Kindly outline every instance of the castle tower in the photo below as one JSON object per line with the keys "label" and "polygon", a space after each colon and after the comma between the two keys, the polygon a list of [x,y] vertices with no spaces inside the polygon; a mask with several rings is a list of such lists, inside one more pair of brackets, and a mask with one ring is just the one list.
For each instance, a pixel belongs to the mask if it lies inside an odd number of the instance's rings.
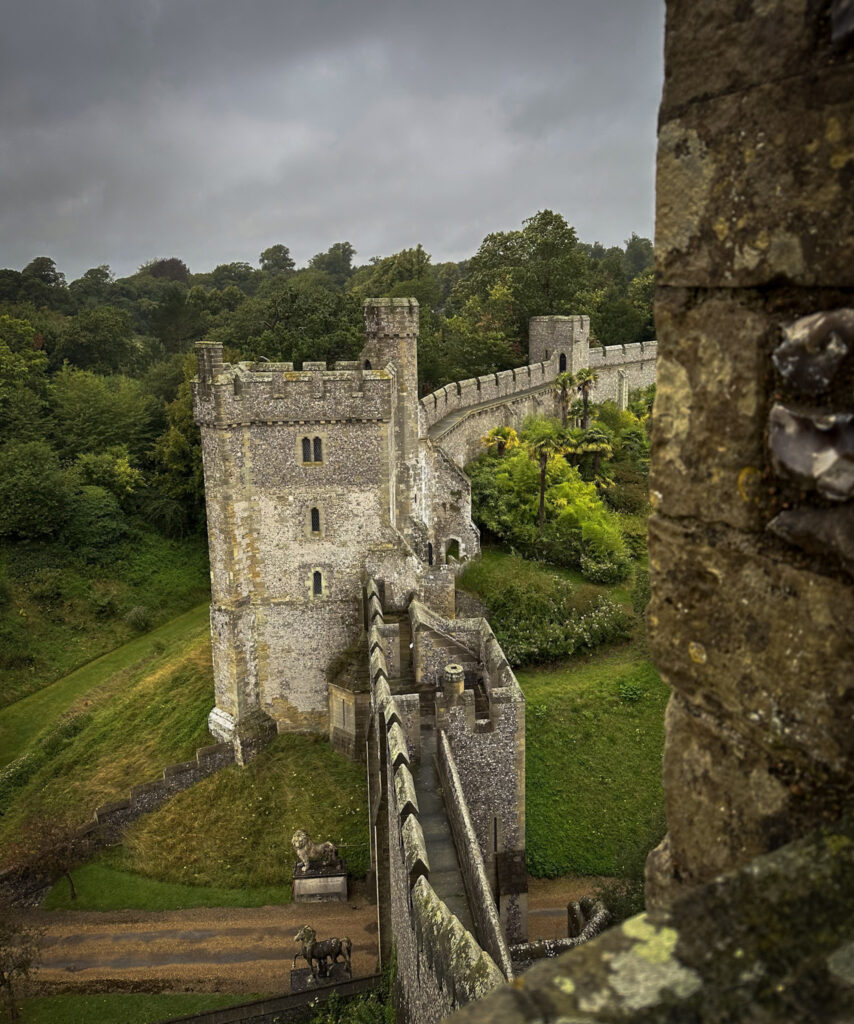
{"label": "castle tower", "polygon": [[531,318],[529,322],[529,363],[555,362],[555,373],[566,371],[573,373],[589,365],[589,335],[590,329],[589,316],[540,316]]}
{"label": "castle tower", "polygon": [[419,303],[413,298],[384,298],[365,300],[364,312],[367,341],[362,354],[363,365],[377,368],[392,364],[396,370],[397,398],[394,413],[394,446],[397,460],[393,483],[393,523],[416,550],[420,545],[415,537],[413,520],[418,456],[418,388],[417,343],[419,328]]}
{"label": "castle tower", "polygon": [[247,756],[272,730],[326,732],[329,728],[329,677],[332,666],[360,637],[364,626],[362,593],[367,571],[389,582],[391,602],[418,587],[421,568],[405,539],[417,532],[411,521],[418,457],[417,418],[417,358],[418,304],[413,300],[387,299],[365,303],[368,342],[359,362],[334,364],[304,362],[301,372],[288,363],[223,364],[221,346],[202,342],[197,347],[199,371],[193,385],[194,411],[202,435],[212,586],[211,617],[216,703],[208,722],[214,736],[246,746]]}

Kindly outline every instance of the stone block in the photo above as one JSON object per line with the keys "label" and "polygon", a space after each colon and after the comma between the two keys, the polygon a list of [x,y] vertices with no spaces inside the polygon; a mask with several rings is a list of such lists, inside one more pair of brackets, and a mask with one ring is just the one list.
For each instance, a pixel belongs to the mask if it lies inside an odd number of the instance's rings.
{"label": "stone block", "polygon": [[740,0],[718,0],[714,3],[698,4],[689,0],[669,0],[667,7],[667,31],[665,41],[665,60],[666,72],[661,108],[664,119],[675,109],[695,101],[748,89],[773,79],[789,79],[794,69],[807,73],[840,59],[834,52],[826,10],[809,0],[760,0],[751,4]]}
{"label": "stone block", "polygon": [[650,486],[654,508],[670,516],[690,516],[754,530],[761,526],[760,481],[765,462],[764,435],[767,405],[763,386],[764,372],[775,335],[775,323],[761,310],[719,293],[696,300],[686,291],[677,289],[660,292],[655,308],[659,340]]}
{"label": "stone block", "polygon": [[667,706],[664,769],[670,860],[674,875],[687,885],[707,882],[726,871],[742,866],[759,854],[773,851],[812,829],[839,818],[839,791],[822,779],[806,779],[788,774],[789,765],[750,740],[720,717],[707,714],[675,693]]}
{"label": "stone block", "polygon": [[655,661],[668,683],[699,707],[737,722],[743,733],[774,756],[782,750],[809,774],[819,764],[831,772],[844,772],[854,765],[851,718],[854,695],[854,592],[838,579],[786,564],[750,545],[745,536],[680,525],[654,515],[650,521],[649,548],[653,587],[648,613],[649,639]]}
{"label": "stone block", "polygon": [[850,202],[854,167],[854,65],[841,65],[807,76],[759,85],[745,93],[730,94],[693,104],[662,124],[659,135],[657,172],[656,265],[659,283],[668,286],[755,287],[785,281],[798,285],[846,288],[854,285],[854,203]]}
{"label": "stone block", "polygon": [[348,901],[348,883],[346,871],[342,872],[326,872],[314,871],[299,876],[295,873],[292,882],[292,897],[295,902],[305,902]]}

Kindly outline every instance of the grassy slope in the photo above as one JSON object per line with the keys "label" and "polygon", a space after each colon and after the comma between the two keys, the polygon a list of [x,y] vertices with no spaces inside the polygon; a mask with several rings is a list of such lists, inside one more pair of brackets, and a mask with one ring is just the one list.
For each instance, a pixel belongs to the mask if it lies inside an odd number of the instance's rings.
{"label": "grassy slope", "polygon": [[356,878],[364,875],[368,866],[367,807],[364,765],[354,764],[332,751],[323,737],[282,735],[245,768],[229,767],[172,799],[167,805],[136,823],[129,831],[124,844],[126,868],[170,882],[253,887],[279,885],[290,876],[293,854],[290,839],[296,828],[304,828],[315,838],[336,842]]}
{"label": "grassy slope", "polygon": [[50,685],[0,710],[0,767],[22,754],[37,736],[53,726],[77,701],[82,701],[98,687],[117,688],[109,686],[121,675],[121,681],[130,681],[156,659],[158,652],[170,652],[195,637],[206,635],[209,627],[208,605],[204,604],[174,619],[157,629],[137,638],[89,663]]}
{"label": "grassy slope", "polygon": [[[0,553],[6,559],[11,589],[11,601],[0,612],[0,633],[7,637],[4,666],[0,672],[0,707],[10,704],[135,637],[135,631],[124,619],[130,609],[142,605],[149,614],[151,625],[158,625],[209,598],[209,578],[206,539],[198,536],[172,541],[151,532],[144,532],[110,552],[110,560],[101,565],[87,563],[56,545],[30,543],[5,546]],[[20,654],[12,657],[11,637],[17,637],[15,648]]]}
{"label": "grassy slope", "polygon": [[192,994],[188,993],[152,994],[134,994],[115,993],[91,995],[58,995],[29,998],[21,1001],[21,1024],[131,1024],[152,1024],[172,1018],[250,1001],[261,996],[232,996],[215,993]]}
{"label": "grassy slope", "polygon": [[[33,775],[11,792],[11,799],[0,822],[0,846],[27,825],[27,820],[44,814],[83,823],[102,802],[125,796],[132,785],[157,777],[166,765],[191,758],[198,747],[210,741],[205,721],[212,702],[212,680],[209,639],[192,616],[190,627],[164,653],[127,670],[121,670],[65,707],[65,720],[81,715],[83,726],[76,734],[50,748]],[[50,723],[49,712],[45,711],[44,724]]]}
{"label": "grassy slope", "polygon": [[664,731],[664,710],[669,692],[637,645],[629,646],[545,669],[523,669],[516,673],[526,697],[527,841],[530,873],[548,877],[569,874],[635,875],[641,870],[646,853],[661,839],[664,831],[664,807],[661,771]]}

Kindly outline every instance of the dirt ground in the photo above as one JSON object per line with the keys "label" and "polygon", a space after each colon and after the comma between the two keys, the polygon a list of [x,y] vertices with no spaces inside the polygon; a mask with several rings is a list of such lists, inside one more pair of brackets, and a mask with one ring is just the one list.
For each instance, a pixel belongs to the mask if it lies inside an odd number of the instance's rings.
{"label": "dirt ground", "polygon": [[[159,912],[125,911],[114,912],[34,911],[27,916],[46,930],[41,963],[35,982],[42,992],[77,991],[217,991],[241,994],[287,993],[291,961],[298,948],[293,936],[302,925],[309,922],[321,938],[347,936],[352,940],[353,978],[369,975],[377,969],[377,908],[368,902],[364,888],[357,886],[348,903],[294,904],[256,908],[206,908]],[[594,891],[602,878],[567,878],[552,880],[529,880],[529,937],[533,940],[566,935],[566,903]]]}

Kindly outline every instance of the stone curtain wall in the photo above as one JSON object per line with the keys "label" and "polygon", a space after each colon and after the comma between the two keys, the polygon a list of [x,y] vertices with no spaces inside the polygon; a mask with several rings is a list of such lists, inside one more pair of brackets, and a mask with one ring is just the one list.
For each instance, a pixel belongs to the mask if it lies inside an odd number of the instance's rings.
{"label": "stone curtain wall", "polygon": [[548,361],[448,384],[420,400],[420,426],[422,434],[439,421],[452,412],[469,409],[482,404],[510,397],[539,388],[549,387],[556,374],[556,361]]}
{"label": "stone curtain wall", "polygon": [[[468,1002],[479,998],[506,980],[500,969],[429,885],[430,864],[418,815],[418,801],[411,767],[415,759],[403,722],[417,711],[418,694],[392,696],[383,634],[384,616],[378,587],[372,579],[367,584],[372,715],[370,745],[375,750],[368,770],[372,815],[385,804],[386,820],[373,832],[373,865],[378,874],[378,891],[387,898],[388,906],[380,906],[381,948],[387,948],[388,930],[393,940],[397,969],[398,1019],[433,1024]],[[397,701],[409,703],[403,712]]]}
{"label": "stone curtain wall", "polygon": [[589,366],[598,373],[599,378],[591,392],[593,402],[613,401],[623,409],[626,405],[629,393],[633,390],[649,386],[656,381],[657,340],[626,345],[617,345],[591,349],[589,353]]}
{"label": "stone curtain wall", "polygon": [[[482,451],[481,438],[496,425],[509,425],[518,430],[528,415],[556,416],[559,411],[551,386],[559,371],[559,349],[552,349],[548,359],[519,368],[450,384],[421,399],[419,420],[422,436],[427,435],[460,468]],[[568,369],[577,371],[583,365],[595,370],[600,376],[591,393],[594,402],[612,401],[625,408],[631,390],[648,386],[656,381],[657,341],[589,349],[586,334],[580,339],[564,338]],[[583,318],[543,318],[531,320],[545,330],[553,319],[560,328],[563,321]]]}
{"label": "stone curtain wall", "polygon": [[438,749],[438,770],[443,789],[443,796],[456,847],[461,853],[458,859],[465,883],[468,899],[479,940],[508,980],[512,980],[513,971],[510,953],[504,935],[477,838],[454,759],[445,733],[440,731]]}
{"label": "stone curtain wall", "polygon": [[557,400],[550,383],[542,389],[504,400],[497,404],[476,406],[437,424],[431,436],[434,445],[442,450],[448,458],[461,468],[483,451],[482,437],[493,427],[501,425],[511,426],[518,431],[527,417],[531,415],[544,416],[558,416]]}

